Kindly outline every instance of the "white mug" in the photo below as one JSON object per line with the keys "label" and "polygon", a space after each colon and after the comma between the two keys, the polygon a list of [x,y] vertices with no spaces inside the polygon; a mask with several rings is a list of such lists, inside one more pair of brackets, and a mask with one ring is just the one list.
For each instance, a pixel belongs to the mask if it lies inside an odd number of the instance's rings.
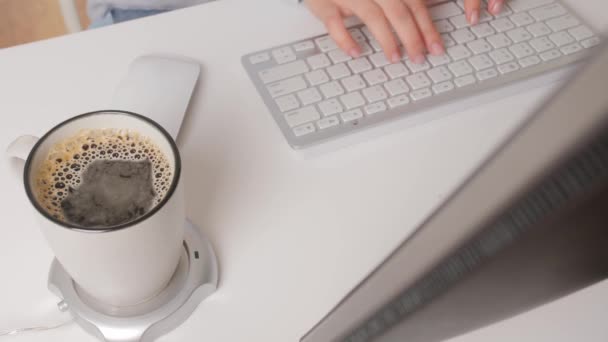
{"label": "white mug", "polygon": [[[179,152],[175,142],[169,134],[157,123],[141,115],[123,111],[110,110],[87,113],[77,116],[60,123],[39,139],[28,136],[18,138],[8,149],[9,156],[23,159],[28,153],[23,172],[23,177],[26,193],[34,208],[41,229],[57,259],[76,284],[79,290],[103,304],[119,307],[137,305],[153,297],[164,289],[174,274],[183,251],[184,225],[186,220],[183,187],[180,181],[181,163]],[[102,129],[107,128],[134,130],[151,139],[165,155],[173,171],[173,178],[165,197],[145,214],[132,221],[110,227],[87,229],[54,218],[37,202],[33,190],[36,172],[54,144],[73,136],[83,129]]]}

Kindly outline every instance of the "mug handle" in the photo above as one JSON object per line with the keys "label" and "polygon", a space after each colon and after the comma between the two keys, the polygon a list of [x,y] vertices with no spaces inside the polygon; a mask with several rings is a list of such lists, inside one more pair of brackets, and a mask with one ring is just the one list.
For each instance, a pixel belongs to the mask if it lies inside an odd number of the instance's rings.
{"label": "mug handle", "polygon": [[31,151],[36,143],[38,142],[39,138],[31,135],[22,135],[14,140],[12,143],[10,143],[6,151],[6,155],[11,163],[11,166],[16,176],[21,177],[23,173],[24,166],[28,156]]}

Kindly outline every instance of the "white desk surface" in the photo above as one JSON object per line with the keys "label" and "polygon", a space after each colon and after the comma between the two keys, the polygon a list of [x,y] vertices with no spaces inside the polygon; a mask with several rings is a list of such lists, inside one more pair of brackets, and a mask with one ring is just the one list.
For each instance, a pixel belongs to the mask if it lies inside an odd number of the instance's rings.
{"label": "white desk surface", "polygon": [[[224,0],[213,3],[123,24],[0,51],[0,146],[7,146],[14,137],[24,133],[40,134],[62,119],[91,110],[106,109],[115,88],[134,57],[148,53],[170,53],[194,57],[203,65],[202,81],[194,97],[179,142],[183,156],[189,216],[210,236],[218,252],[221,269],[221,289],[197,309],[188,321],[160,341],[296,341],[417,226],[420,221],[537,105],[550,88],[538,89],[454,114],[445,118],[312,159],[303,159],[288,147],[240,65],[240,57],[249,52],[321,33],[324,29],[303,7],[278,0]],[[15,180],[5,160],[0,158],[0,206],[3,223],[0,234],[0,329],[36,324],[52,314],[55,299],[46,289],[47,271],[52,255],[36,227],[20,181]],[[490,341],[572,341],[584,336],[585,341],[607,341],[608,281],[550,305],[455,339],[459,342]],[[9,341],[94,341],[74,324],[51,332],[27,334]],[[608,5],[604,0],[568,1],[598,28],[608,28],[605,16]]]}

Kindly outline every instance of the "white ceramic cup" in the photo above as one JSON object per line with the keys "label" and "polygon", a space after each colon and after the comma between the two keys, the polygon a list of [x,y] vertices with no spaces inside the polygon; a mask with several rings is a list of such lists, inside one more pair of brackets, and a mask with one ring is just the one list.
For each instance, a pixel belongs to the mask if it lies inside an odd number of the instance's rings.
{"label": "white ceramic cup", "polygon": [[[27,156],[23,172],[24,185],[42,231],[57,259],[72,278],[80,290],[101,303],[117,307],[137,305],[151,298],[164,289],[172,277],[183,251],[184,225],[186,219],[183,189],[180,179],[181,171],[181,162],[178,149],[172,137],[159,125],[146,117],[129,112],[109,110],[83,114],[60,123],[39,139],[29,136],[19,137],[8,149],[9,156],[18,158]],[[102,129],[106,128],[125,129],[136,131],[152,140],[166,156],[173,171],[173,175],[168,192],[159,204],[150,209],[147,213],[133,221],[114,226],[95,229],[81,227],[56,219],[41,207],[33,192],[36,172],[54,144],[75,135],[82,129]]]}

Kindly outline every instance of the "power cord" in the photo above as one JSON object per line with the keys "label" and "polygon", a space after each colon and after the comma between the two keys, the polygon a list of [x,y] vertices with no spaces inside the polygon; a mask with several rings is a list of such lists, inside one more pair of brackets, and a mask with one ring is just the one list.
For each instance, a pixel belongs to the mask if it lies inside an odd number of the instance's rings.
{"label": "power cord", "polygon": [[[4,330],[0,330],[0,337],[9,336],[16,336],[25,333],[34,332],[38,332],[52,330],[60,328],[74,322],[73,316],[72,318],[71,314],[68,320],[58,324],[52,325],[46,325],[31,327],[27,327],[19,328]],[[57,304],[57,306],[60,312],[65,313],[68,309],[68,304],[62,301]]]}

